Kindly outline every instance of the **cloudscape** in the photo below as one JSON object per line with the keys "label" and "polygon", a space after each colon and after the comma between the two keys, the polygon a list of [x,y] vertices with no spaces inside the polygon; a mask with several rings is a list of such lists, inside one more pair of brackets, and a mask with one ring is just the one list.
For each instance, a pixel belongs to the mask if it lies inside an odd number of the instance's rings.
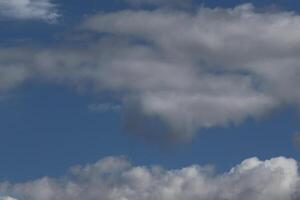
{"label": "cloudscape", "polygon": [[7,0],[0,0],[0,118],[2,123],[0,131],[0,200],[189,200],[300,200],[300,177],[298,173],[299,148],[300,68],[300,4],[292,1],[265,2],[257,1],[232,1],[228,2],[187,0],[119,0],[105,1]]}

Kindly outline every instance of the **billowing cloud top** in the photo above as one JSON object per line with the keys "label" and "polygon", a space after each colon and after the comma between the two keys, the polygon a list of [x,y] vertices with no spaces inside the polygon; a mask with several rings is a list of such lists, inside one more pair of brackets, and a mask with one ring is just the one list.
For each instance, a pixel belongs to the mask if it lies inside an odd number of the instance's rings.
{"label": "billowing cloud top", "polygon": [[[221,175],[215,175],[211,167],[203,167],[196,165],[177,170],[165,170],[159,167],[155,167],[133,166],[123,158],[113,157],[109,157],[94,164],[83,167],[78,166],[73,168],[67,175],[58,179],[46,178],[39,179],[31,182],[15,184],[4,183],[0,184],[0,191],[20,199],[29,200],[92,200],[96,199],[107,200],[197,200],[290,200],[296,200],[300,198],[299,193],[299,176],[297,170],[297,164],[295,160],[280,157],[265,161],[261,161],[256,158],[251,158],[244,161],[229,171]],[[4,200],[14,200],[5,196]]]}
{"label": "billowing cloud top", "polygon": [[[116,94],[117,101],[123,104],[122,111],[125,115],[126,127],[131,132],[135,132],[140,134],[167,133],[172,136],[187,138],[195,134],[199,129],[237,124],[248,118],[254,118],[262,116],[279,107],[287,105],[300,106],[300,92],[297,88],[300,83],[300,61],[299,57],[300,47],[300,16],[291,12],[257,12],[251,4],[245,4],[229,9],[200,7],[197,12],[190,13],[184,10],[168,9],[159,8],[153,11],[143,10],[126,10],[94,15],[84,21],[79,27],[81,31],[96,35],[92,40],[84,41],[86,45],[80,47],[43,49],[13,48],[0,50],[0,87],[4,91],[12,88],[29,79],[39,79],[74,86],[79,86],[88,90],[107,91]],[[155,131],[148,128],[148,122],[160,124]]]}
{"label": "billowing cloud top", "polygon": [[54,8],[56,7],[52,2],[51,4],[51,0],[1,0],[0,3],[0,17],[10,18],[17,19],[25,20],[26,19],[37,19],[41,20],[52,21],[56,20],[59,15],[56,9]]}

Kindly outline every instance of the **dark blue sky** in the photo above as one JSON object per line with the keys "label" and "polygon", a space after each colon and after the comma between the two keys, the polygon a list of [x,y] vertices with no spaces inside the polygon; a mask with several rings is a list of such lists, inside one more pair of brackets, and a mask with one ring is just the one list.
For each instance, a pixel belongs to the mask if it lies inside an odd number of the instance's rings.
{"label": "dark blue sky", "polygon": [[[168,168],[176,168],[192,164],[215,164],[221,172],[226,170],[248,157],[257,156],[262,159],[278,156],[292,157],[299,160],[300,152],[293,147],[292,138],[294,133],[300,130],[299,119],[295,108],[280,109],[258,120],[249,120],[239,125],[222,128],[214,128],[206,130],[200,130],[200,134],[193,140],[188,143],[164,144],[159,144],[125,133],[122,128],[122,114],[118,112],[93,112],[88,109],[89,105],[97,102],[99,98],[92,94],[82,93],[60,85],[48,85],[44,83],[29,83],[7,93],[0,101],[0,119],[1,123],[0,130],[0,180],[20,181],[34,179],[45,175],[52,176],[61,176],[70,166],[93,162],[106,156],[117,155],[124,155],[138,165],[158,164]],[[0,21],[0,46],[37,46],[42,47],[56,45],[65,41],[66,35],[71,33],[76,25],[86,17],[98,12],[106,12],[127,8],[124,3],[109,1],[92,0],[88,2],[80,0],[56,1],[62,16],[57,24],[49,24],[39,21],[24,21],[4,20]],[[298,12],[300,8],[300,2],[290,0],[266,1],[252,1],[256,7],[264,9],[272,7]],[[232,1],[200,1],[197,3],[211,7],[230,7],[250,1]],[[105,94],[101,101],[106,102]]]}

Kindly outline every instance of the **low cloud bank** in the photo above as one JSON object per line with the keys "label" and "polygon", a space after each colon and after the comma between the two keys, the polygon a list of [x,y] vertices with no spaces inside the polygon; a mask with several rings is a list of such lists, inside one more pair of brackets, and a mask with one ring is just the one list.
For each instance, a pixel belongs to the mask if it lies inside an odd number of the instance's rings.
{"label": "low cloud bank", "polygon": [[[282,157],[275,158],[264,161],[254,158],[247,159],[224,174],[215,174],[212,167],[207,166],[203,167],[196,165],[176,170],[165,170],[157,166],[152,167],[140,166],[134,166],[124,158],[116,157],[108,157],[94,164],[73,167],[65,176],[56,179],[47,177],[30,182],[13,184],[5,183],[0,184],[0,193],[9,195],[19,200],[93,200],[97,199],[106,200],[197,200],[290,200],[296,200],[300,198],[299,189],[299,183],[298,166],[295,160]],[[15,200],[9,196],[3,198],[0,200]]]}

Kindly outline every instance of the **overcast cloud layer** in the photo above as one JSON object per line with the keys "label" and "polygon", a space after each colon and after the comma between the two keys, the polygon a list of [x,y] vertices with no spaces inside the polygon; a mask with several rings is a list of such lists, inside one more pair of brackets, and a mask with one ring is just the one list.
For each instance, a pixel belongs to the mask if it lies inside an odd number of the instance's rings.
{"label": "overcast cloud layer", "polygon": [[[294,160],[280,157],[265,161],[261,161],[256,158],[251,158],[244,161],[224,174],[219,175],[213,174],[213,167],[192,166],[177,170],[165,170],[159,167],[132,166],[125,158],[109,157],[94,164],[83,167],[78,166],[73,168],[67,175],[58,179],[47,178],[47,177],[30,182],[13,184],[5,183],[0,184],[0,190],[2,194],[6,194],[20,200],[93,200],[97,199],[106,200],[198,200],[285,200],[296,200],[300,198],[299,193],[299,179],[297,162]],[[8,196],[0,200],[14,200]]]}
{"label": "overcast cloud layer", "polygon": [[51,0],[1,0],[0,3],[0,17],[16,19],[24,20],[31,19],[35,19],[48,21],[50,22],[55,20],[59,15],[56,9],[56,7],[52,2],[51,4]]}
{"label": "overcast cloud layer", "polygon": [[153,122],[160,124],[154,134],[166,134],[182,138],[189,138],[199,129],[240,123],[247,118],[256,118],[269,113],[273,110],[286,105],[300,107],[300,91],[298,87],[300,83],[300,57],[300,16],[290,12],[257,12],[250,3],[230,9],[216,8],[199,8],[198,12],[192,13],[171,9],[158,9],[153,11],[139,10],[127,10],[95,15],[85,20],[82,24],[78,25],[78,29],[91,35],[91,39],[83,40],[84,46],[47,49],[10,48],[0,50],[0,87],[3,91],[7,91],[19,85],[29,79],[37,79],[52,82],[58,82],[65,85],[97,92],[107,91],[115,94],[116,100],[123,104],[122,112],[125,116],[125,126],[131,132],[135,132],[139,134],[153,134],[154,130],[149,129],[147,124]]}

